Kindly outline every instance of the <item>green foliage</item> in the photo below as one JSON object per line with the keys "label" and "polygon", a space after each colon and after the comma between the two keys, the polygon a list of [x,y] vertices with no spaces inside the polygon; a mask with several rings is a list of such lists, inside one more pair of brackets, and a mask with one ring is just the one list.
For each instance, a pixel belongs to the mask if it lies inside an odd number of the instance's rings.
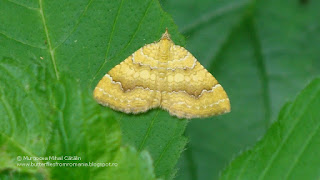
{"label": "green foliage", "polygon": [[[104,0],[100,1],[88,0],[67,1],[63,0],[0,0],[0,175],[0,179],[171,179],[217,179],[219,174],[236,154],[254,144],[265,132],[275,119],[281,106],[301,90],[309,80],[320,74],[320,54],[318,50],[320,39],[318,1],[240,0],[221,1],[217,0],[161,0],[164,9],[170,13],[187,41],[180,35],[171,17],[163,11],[157,0]],[[165,111],[157,109],[138,115],[120,113],[98,105],[92,98],[92,90],[105,73],[143,45],[158,40],[167,26],[175,43],[184,46],[216,77],[226,90],[231,100],[232,112],[226,115],[188,122],[171,116]],[[265,138],[257,144],[253,150],[246,152],[234,161],[223,174],[223,178],[241,177],[246,178],[261,176],[261,180],[276,176],[289,178],[297,173],[316,172],[317,168],[300,167],[308,159],[312,150],[292,149],[289,144],[283,144],[281,149],[273,149],[275,145],[283,143],[283,138],[275,139],[271,145],[269,137],[286,137],[288,131],[280,128],[306,122],[316,125],[315,121],[302,114],[300,119],[293,119],[291,115],[295,107],[304,106],[299,100],[300,96],[309,97],[307,89],[298,97],[296,103],[287,106],[281,113],[280,119],[268,132]],[[17,166],[17,156],[76,155],[82,158],[80,162],[118,162],[118,167],[33,167]],[[253,160],[259,157],[259,153],[270,153],[275,150],[280,154],[269,155],[275,160],[260,163],[251,175],[248,170],[255,161],[245,161],[249,156]],[[294,129],[294,140],[303,144],[302,135],[305,131],[300,126]],[[175,166],[185,146],[187,141],[183,134],[188,123],[185,135],[191,139],[179,162],[179,172]],[[285,167],[287,159],[279,158],[281,154],[288,151],[288,158],[295,159],[295,163]],[[275,170],[277,166],[282,167],[284,174],[280,174]],[[305,111],[315,116],[313,108]],[[264,163],[269,164],[264,170]],[[315,81],[309,88],[316,85]]]}
{"label": "green foliage", "polygon": [[310,180],[319,178],[320,173],[320,145],[319,141],[320,131],[320,113],[319,109],[320,103],[320,79],[316,79],[309,84],[299,95],[294,102],[286,104],[280,113],[278,120],[271,126],[262,140],[252,149],[235,159],[222,175],[221,179],[299,179],[310,179]]}
{"label": "green foliage", "polygon": [[[98,105],[93,99],[88,91],[81,90],[79,82],[71,78],[61,76],[59,81],[46,72],[46,68],[42,64],[29,62],[24,63],[11,59],[3,59],[0,63],[0,71],[1,75],[0,88],[1,95],[0,112],[1,116],[0,127],[0,141],[1,153],[0,167],[1,171],[0,176],[1,179],[120,179],[155,179],[151,158],[148,152],[137,153],[132,147],[120,147],[121,143],[121,133],[120,128],[115,118],[110,111]],[[118,163],[117,166],[101,167],[92,166],[86,167],[60,167],[56,165],[53,167],[41,165],[31,166],[31,163],[47,163],[99,163],[103,166],[107,166],[100,163]],[[52,156],[77,156],[82,159],[74,161],[66,160],[27,160],[22,158],[27,157],[49,157]]]}
{"label": "green foliage", "polygon": [[181,33],[186,36],[186,47],[217,79],[222,85],[230,97],[232,112],[226,115],[200,120],[194,120],[189,123],[185,133],[191,140],[179,163],[178,179],[184,180],[197,179],[218,179],[219,173],[239,152],[252,146],[263,135],[270,125],[276,119],[280,109],[288,100],[293,100],[296,94],[314,78],[320,75],[320,38],[320,29],[318,8],[320,5],[320,1],[280,0],[230,0],[226,1],[216,0],[203,0],[199,1],[191,0],[162,0],[163,8],[170,13],[177,24]]}
{"label": "green foliage", "polygon": [[178,119],[169,115],[168,112],[160,110],[154,110],[145,114],[132,116],[121,113],[122,114],[118,113],[120,118],[120,125],[123,130],[123,140],[127,142],[135,147],[140,151],[144,149],[149,151],[154,161],[154,165],[156,174],[160,174],[165,176],[165,179],[172,179],[175,174],[175,166],[186,143],[186,138],[181,136],[184,131],[187,121]]}
{"label": "green foliage", "polygon": [[[60,0],[56,1],[46,1],[0,0],[0,37],[1,87],[1,106],[0,110],[1,136],[0,146],[2,157],[0,161],[0,171],[3,178],[34,178],[73,179],[77,178],[88,179],[153,179],[157,177],[172,179],[176,172],[175,165],[186,143],[186,138],[182,137],[187,121],[171,117],[167,112],[156,110],[137,116],[114,112],[105,107],[100,107],[92,98],[92,89],[106,72],[143,45],[158,40],[167,26],[175,43],[183,45],[184,39],[179,35],[171,18],[162,10],[158,1],[152,0],[126,1],[95,1],[91,0],[69,1]],[[63,155],[76,155],[82,157],[82,162],[118,162],[118,167],[99,168],[75,168],[17,167],[17,156],[27,155],[32,156]]]}

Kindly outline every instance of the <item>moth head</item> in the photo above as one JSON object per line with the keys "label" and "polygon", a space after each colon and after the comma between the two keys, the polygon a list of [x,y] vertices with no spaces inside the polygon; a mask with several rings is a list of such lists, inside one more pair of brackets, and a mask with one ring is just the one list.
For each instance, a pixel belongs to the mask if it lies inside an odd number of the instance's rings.
{"label": "moth head", "polygon": [[171,41],[170,35],[168,31],[168,29],[167,27],[165,33],[163,33],[161,39],[159,40],[167,40]]}

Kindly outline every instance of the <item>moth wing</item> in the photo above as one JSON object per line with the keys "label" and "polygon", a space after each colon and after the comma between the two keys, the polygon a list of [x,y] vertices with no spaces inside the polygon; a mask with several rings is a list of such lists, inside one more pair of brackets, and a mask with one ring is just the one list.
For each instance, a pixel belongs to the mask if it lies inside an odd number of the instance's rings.
{"label": "moth wing", "polygon": [[151,84],[153,82],[145,83],[145,70],[137,65],[132,63],[132,56],[129,56],[128,58],[118,65],[109,71],[99,82],[94,91],[94,97],[98,103],[102,104],[102,105],[111,107],[112,109],[128,113],[135,113],[133,114],[144,112],[152,108],[158,107],[160,104],[160,97],[161,95],[159,91],[153,90],[148,87],[145,87],[141,84]]}

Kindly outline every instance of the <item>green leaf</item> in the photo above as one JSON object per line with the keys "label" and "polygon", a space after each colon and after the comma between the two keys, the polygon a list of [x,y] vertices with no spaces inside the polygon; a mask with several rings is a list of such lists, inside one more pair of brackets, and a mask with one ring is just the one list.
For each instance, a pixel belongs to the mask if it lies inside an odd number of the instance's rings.
{"label": "green leaf", "polygon": [[[137,153],[132,147],[121,148],[121,133],[119,125],[113,115],[95,102],[92,97],[90,92],[81,90],[79,82],[61,75],[58,81],[48,73],[43,64],[36,62],[28,62],[22,63],[12,59],[5,59],[0,61],[0,115],[1,119],[0,124],[0,179],[7,179],[107,179],[105,178],[116,179],[122,174],[121,179],[141,179],[144,175],[146,179],[155,179],[151,158],[148,152]],[[64,156],[76,156],[81,158],[76,160],[65,160]],[[83,167],[72,167],[61,164],[79,163]],[[32,157],[48,157],[48,159],[32,159]],[[63,159],[50,159],[49,157],[63,157]],[[46,167],[45,163],[52,163]],[[87,163],[95,164],[95,166],[91,165]]]}
{"label": "green leaf", "polygon": [[294,102],[286,105],[280,113],[278,120],[270,127],[265,136],[254,148],[235,159],[222,175],[221,179],[307,179],[317,179],[320,175],[320,155],[319,151],[320,145],[319,141],[320,133],[320,113],[318,109],[320,105],[320,79],[316,79],[309,84],[298,96]]}
{"label": "green leaf", "polygon": [[[293,97],[307,85],[310,80],[320,75],[320,54],[317,47],[320,41],[320,29],[319,20],[320,16],[316,7],[320,5],[320,1],[310,1],[306,3],[299,1],[292,3],[288,0],[283,1],[271,0],[273,1],[264,0],[257,3],[256,17],[257,17],[255,24],[257,29],[257,33],[261,43],[261,53],[265,63],[266,76],[268,77],[270,90],[269,91],[271,110],[271,116],[275,119],[280,109],[285,102]],[[279,12],[279,10],[283,10],[283,12]]]}
{"label": "green leaf", "polygon": [[[184,24],[199,24],[189,31],[184,32],[188,39],[187,46],[196,57],[216,78],[222,85],[228,94],[231,102],[231,113],[222,116],[209,118],[202,120],[193,120],[189,125],[186,133],[190,138],[190,142],[185,153],[183,155],[179,166],[181,168],[177,179],[209,179],[218,178],[219,173],[231,159],[232,157],[242,149],[253,144],[259,136],[262,136],[268,124],[265,115],[268,107],[264,102],[264,86],[260,66],[260,59],[258,59],[257,48],[252,32],[253,31],[248,20],[243,19],[250,5],[248,1],[228,1],[226,4],[219,1],[208,1],[195,9],[197,18],[193,18],[194,22],[186,18],[180,23],[178,17],[188,8],[184,8],[177,10],[172,10],[173,16],[177,18],[182,31],[184,28]],[[192,1],[166,1],[165,6],[174,7],[178,4],[183,4],[183,7],[193,7]],[[202,23],[202,19],[207,19]]]}
{"label": "green leaf", "polygon": [[291,1],[287,0],[281,1],[274,0],[246,1],[229,1],[209,0],[205,1],[181,0],[173,1],[163,0],[164,9],[171,13],[180,30],[187,38],[186,48],[218,79],[230,97],[232,110],[230,114],[199,121],[191,121],[186,130],[186,135],[190,137],[190,142],[179,163],[180,170],[177,179],[218,179],[219,173],[235,155],[253,145],[265,132],[278,113],[285,102],[293,97],[313,78],[320,75],[320,54],[318,50],[320,39],[319,20],[319,14],[316,8],[320,5],[318,1]]}
{"label": "green leaf", "polygon": [[126,179],[147,180],[154,180],[156,179],[154,173],[153,174],[152,161],[151,156],[146,152],[138,153],[134,148],[124,147],[126,148],[121,148],[120,151],[115,158],[115,161],[118,162],[118,168],[112,168],[108,173],[105,179],[120,179],[118,180]]}
{"label": "green leaf", "polygon": [[196,2],[192,0],[177,0],[175,1],[163,0],[162,4],[167,11],[171,13],[180,30],[187,38],[186,46],[201,63],[207,68],[211,65],[217,55],[230,38],[230,35],[235,27],[236,28],[241,21],[247,9],[250,4],[250,0],[231,0],[227,1],[211,0],[204,0],[200,2]]}
{"label": "green leaf", "polygon": [[165,111],[159,110],[153,110],[144,114],[133,116],[118,113],[120,117],[120,125],[123,130],[123,140],[129,144],[135,147],[140,151],[145,149],[150,152],[150,153],[153,158],[155,171],[156,175],[159,175],[165,179],[172,179],[175,175],[176,171],[175,166],[186,143],[187,139],[182,136],[183,133],[187,124],[187,120],[182,120],[171,116]]}
{"label": "green leaf", "polygon": [[179,35],[171,18],[162,10],[157,0],[146,0],[130,1],[126,0],[114,1],[96,1],[90,0],[68,1],[61,0],[53,1],[46,1],[42,0],[29,2],[29,4],[22,0],[17,0],[13,1],[3,0],[0,5],[0,34],[1,42],[7,46],[1,48],[0,53],[1,57],[11,57],[17,59],[33,59],[42,60],[52,64],[51,68],[58,77],[60,70],[65,70],[81,80],[82,85],[93,88],[105,73],[123,60],[139,48],[144,45],[158,40],[167,27],[172,37],[176,44],[184,44],[183,37]]}
{"label": "green leaf", "polygon": [[[71,114],[65,117],[61,113],[62,109],[68,112],[72,112],[79,102],[73,100],[76,93],[74,83],[64,82],[62,77],[71,76],[76,78],[79,82],[81,91],[85,92],[90,91],[87,95],[91,97],[92,90],[105,73],[139,48],[144,45],[158,40],[167,27],[176,44],[184,45],[184,39],[178,32],[176,27],[169,15],[162,10],[157,0],[146,0],[130,1],[126,0],[112,1],[97,1],[89,0],[69,1],[59,0],[55,1],[35,0],[31,1],[15,0],[1,0],[0,5],[0,42],[6,46],[0,46],[0,58],[7,57],[26,63],[30,61],[43,62],[47,67],[48,74],[55,74],[55,78],[62,80],[43,84],[43,88],[54,87],[49,99],[46,94],[43,102],[50,100],[48,112],[53,111],[59,112],[51,118],[57,121],[51,122],[53,127],[57,128],[56,132],[59,136],[51,137],[50,151],[71,151],[85,152],[85,148],[80,150],[77,146],[69,145],[68,142],[75,141],[81,144],[77,137],[83,137],[84,130],[73,132],[63,128],[67,126],[78,128],[82,123],[77,121],[80,115]],[[188,121],[171,117],[166,111],[156,110],[137,116],[114,112],[105,107],[101,111],[111,112],[120,125],[123,140],[122,144],[127,144],[135,147],[139,153],[144,150],[148,150],[154,162],[156,177],[172,179],[176,172],[175,165],[185,145],[186,139],[181,136]],[[75,93],[67,95],[68,89],[72,89]],[[38,148],[46,149],[41,143]],[[44,123],[44,129],[49,127]],[[98,122],[96,126],[101,126]],[[54,144],[60,142],[58,146]],[[72,138],[69,140],[65,137]],[[68,104],[72,102],[76,104]]]}

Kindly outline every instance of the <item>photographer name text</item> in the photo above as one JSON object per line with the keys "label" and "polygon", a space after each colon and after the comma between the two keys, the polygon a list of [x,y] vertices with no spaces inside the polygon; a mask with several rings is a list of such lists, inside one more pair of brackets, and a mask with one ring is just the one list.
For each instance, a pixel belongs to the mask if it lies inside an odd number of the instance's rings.
{"label": "photographer name text", "polygon": [[22,159],[20,155],[20,158],[18,158],[18,161],[24,160],[27,161],[44,161],[51,160],[60,161],[64,160],[77,161],[81,160],[81,157],[77,156],[48,156],[40,157],[42,156],[37,157],[23,156],[22,155]]}

